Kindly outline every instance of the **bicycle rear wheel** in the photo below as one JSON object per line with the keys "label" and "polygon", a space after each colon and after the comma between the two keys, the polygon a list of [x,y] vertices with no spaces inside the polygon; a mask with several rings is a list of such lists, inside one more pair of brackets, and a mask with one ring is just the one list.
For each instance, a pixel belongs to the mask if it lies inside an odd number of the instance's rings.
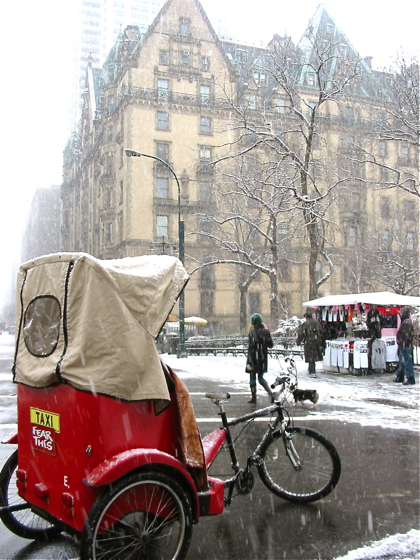
{"label": "bicycle rear wheel", "polygon": [[309,428],[295,426],[287,429],[283,438],[280,431],[274,432],[274,437],[262,451],[261,456],[263,460],[258,468],[261,479],[268,489],[280,497],[293,502],[308,503],[321,499],[330,493],[337,485],[341,472],[341,462],[337,451],[331,442],[318,432]]}

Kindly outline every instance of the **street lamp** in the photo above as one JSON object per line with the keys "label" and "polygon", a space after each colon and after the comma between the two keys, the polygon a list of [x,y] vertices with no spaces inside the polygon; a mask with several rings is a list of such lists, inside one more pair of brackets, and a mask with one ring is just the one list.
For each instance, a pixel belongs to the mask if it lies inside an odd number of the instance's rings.
{"label": "street lamp", "polygon": [[[173,168],[165,161],[159,157],[143,153],[130,149],[125,149],[126,156],[131,157],[147,157],[158,161],[166,166],[172,173],[176,181],[178,192],[178,228],[179,250],[179,259],[184,266],[184,223],[181,219],[181,194],[179,180]],[[180,337],[177,356],[178,358],[187,357],[187,354],[185,342],[185,294],[183,289],[179,298],[179,331]]]}

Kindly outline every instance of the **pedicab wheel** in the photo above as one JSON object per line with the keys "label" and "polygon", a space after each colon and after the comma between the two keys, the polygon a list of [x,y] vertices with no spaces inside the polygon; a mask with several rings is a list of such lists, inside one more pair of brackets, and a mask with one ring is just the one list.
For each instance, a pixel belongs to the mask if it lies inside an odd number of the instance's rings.
{"label": "pedicab wheel", "polygon": [[[22,538],[37,540],[48,540],[60,534],[61,530],[44,519],[31,510],[29,503],[26,508],[12,512],[3,510],[0,514],[0,517],[5,526],[12,532]],[[16,485],[16,472],[18,465],[18,449],[8,458],[0,473],[0,507],[21,505],[23,506],[28,503],[20,497]]]}
{"label": "pedicab wheel", "polygon": [[113,484],[96,502],[89,513],[81,536],[81,560],[109,560],[118,558],[120,560],[181,560],[185,558],[191,541],[193,524],[191,502],[183,488],[171,477],[162,472],[131,474]]}
{"label": "pedicab wheel", "polygon": [[337,451],[331,442],[320,433],[309,428],[295,426],[287,429],[283,438],[279,430],[273,434],[273,438],[261,452],[262,462],[258,467],[260,476],[267,488],[280,497],[292,502],[307,503],[321,499],[330,493],[338,483],[341,472],[341,462]]}

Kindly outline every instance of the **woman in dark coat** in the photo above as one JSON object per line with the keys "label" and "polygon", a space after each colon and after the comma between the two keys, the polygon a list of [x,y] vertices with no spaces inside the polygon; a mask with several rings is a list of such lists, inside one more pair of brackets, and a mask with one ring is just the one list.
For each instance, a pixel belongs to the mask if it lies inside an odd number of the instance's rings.
{"label": "woman in dark coat", "polygon": [[305,362],[308,363],[308,371],[311,377],[316,377],[316,362],[323,360],[326,345],[325,338],[321,325],[315,320],[309,312],[304,314],[305,322],[301,324],[298,330],[298,336],[296,342],[298,346],[304,343],[304,352]]}
{"label": "woman in dark coat", "polygon": [[258,380],[261,386],[263,386],[273,401],[272,393],[267,382],[264,378],[264,373],[267,372],[268,360],[268,348],[273,348],[273,342],[269,331],[262,322],[262,316],[257,313],[251,316],[251,324],[249,328],[248,353],[246,371],[250,373],[251,400],[249,402],[255,404],[257,396],[256,376],[258,373]]}

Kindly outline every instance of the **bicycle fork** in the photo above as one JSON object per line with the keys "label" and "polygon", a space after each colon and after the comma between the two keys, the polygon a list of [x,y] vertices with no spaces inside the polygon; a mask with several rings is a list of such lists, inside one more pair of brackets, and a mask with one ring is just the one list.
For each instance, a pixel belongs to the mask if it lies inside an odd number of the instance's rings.
{"label": "bicycle fork", "polygon": [[[265,450],[269,444],[274,438],[274,434],[276,431],[279,433],[284,445],[286,454],[295,470],[298,471],[302,469],[302,464],[298,453],[293,443],[293,435],[287,431],[288,423],[285,419],[281,410],[274,423],[269,425],[269,428],[254,453],[252,459],[254,464],[258,465],[262,461],[261,457],[265,452]],[[281,423],[281,429],[276,427]]]}

